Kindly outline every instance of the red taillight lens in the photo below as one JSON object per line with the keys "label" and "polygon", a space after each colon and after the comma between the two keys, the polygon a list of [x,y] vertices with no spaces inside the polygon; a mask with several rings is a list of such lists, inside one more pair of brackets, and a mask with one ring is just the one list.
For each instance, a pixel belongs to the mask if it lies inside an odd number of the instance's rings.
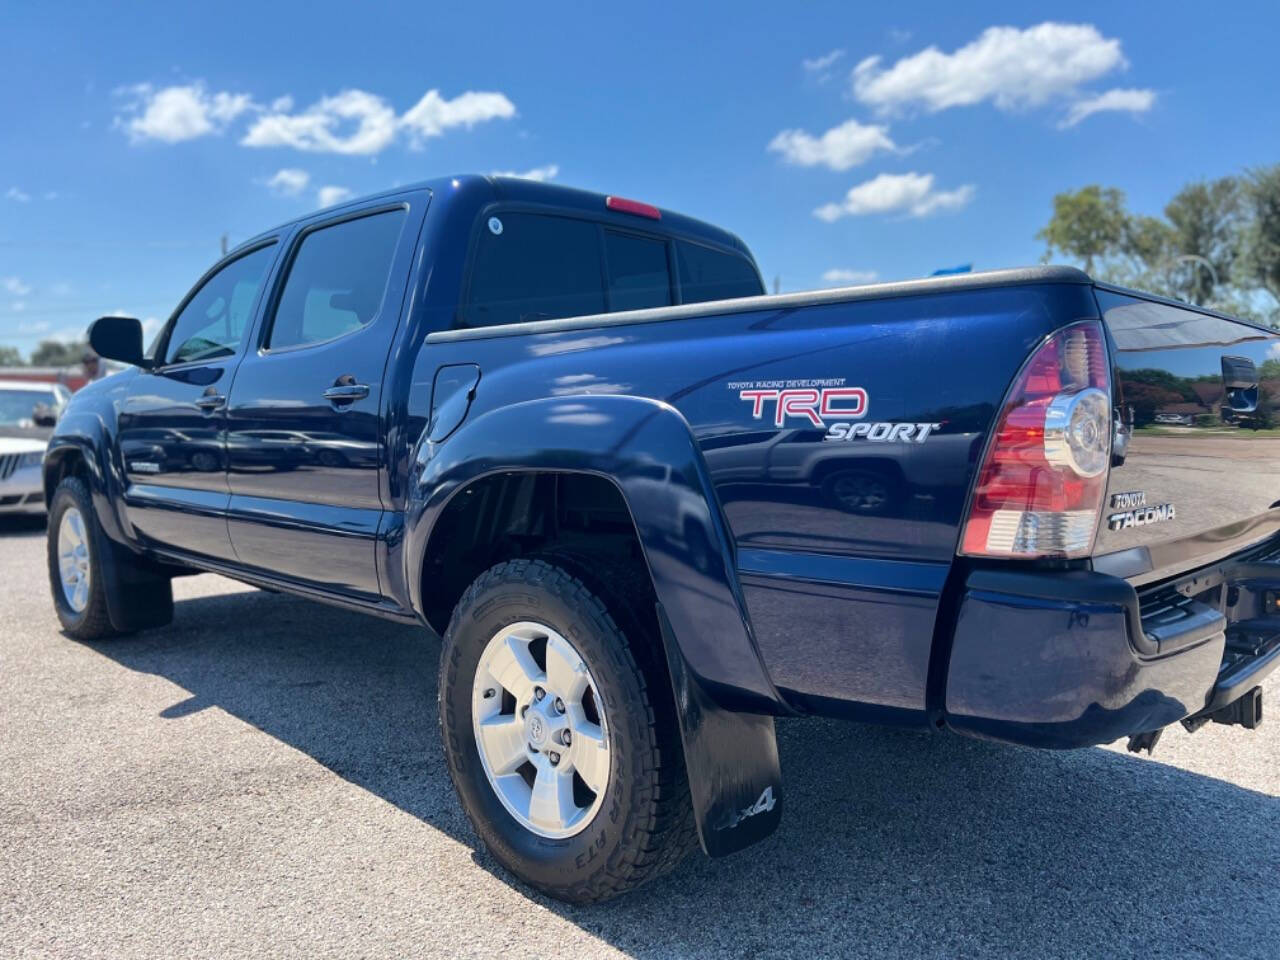
{"label": "red taillight lens", "polygon": [[1038,349],[1021,372],[997,418],[994,437],[982,464],[961,543],[962,554],[995,557],[1079,557],[1091,553],[1106,488],[1111,449],[1110,375],[1102,329],[1099,321],[1085,321],[1060,330]]}
{"label": "red taillight lens", "polygon": [[616,196],[607,196],[606,205],[608,209],[618,212],[635,215],[657,220],[661,219],[661,209],[649,204]]}

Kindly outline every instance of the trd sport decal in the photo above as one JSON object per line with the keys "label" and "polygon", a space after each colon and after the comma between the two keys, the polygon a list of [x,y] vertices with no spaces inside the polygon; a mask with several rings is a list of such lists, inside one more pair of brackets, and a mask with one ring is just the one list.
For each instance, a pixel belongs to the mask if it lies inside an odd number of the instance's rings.
{"label": "trd sport decal", "polygon": [[789,420],[798,420],[813,427],[827,427],[825,440],[844,441],[864,439],[870,442],[925,442],[929,435],[941,427],[940,423],[865,422],[870,402],[868,393],[864,388],[846,386],[844,377],[818,380],[740,381],[727,383],[728,389],[737,391],[739,398],[751,406],[752,419],[770,419],[778,429],[787,426]]}

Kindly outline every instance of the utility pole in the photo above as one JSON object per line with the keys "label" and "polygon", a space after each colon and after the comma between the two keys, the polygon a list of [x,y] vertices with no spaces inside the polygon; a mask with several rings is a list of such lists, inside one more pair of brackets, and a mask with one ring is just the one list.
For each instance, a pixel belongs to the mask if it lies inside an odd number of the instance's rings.
{"label": "utility pole", "polygon": [[227,256],[229,237],[227,233],[223,233],[220,238],[221,256]]}
{"label": "utility pole", "polygon": [[780,274],[776,274],[774,279],[773,292],[775,295],[780,293]]}

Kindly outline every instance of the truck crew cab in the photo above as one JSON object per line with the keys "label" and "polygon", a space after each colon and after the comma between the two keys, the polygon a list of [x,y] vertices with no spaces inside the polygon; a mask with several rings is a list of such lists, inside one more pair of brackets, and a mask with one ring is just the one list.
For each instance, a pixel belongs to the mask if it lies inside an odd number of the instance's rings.
{"label": "truck crew cab", "polygon": [[[434,630],[443,636],[438,696],[443,748],[457,793],[481,840],[515,874],[552,896],[578,902],[609,898],[672,868],[695,843],[719,857],[768,836],[783,813],[773,717],[826,714],[1050,747],[1078,747],[1124,738],[1149,749],[1168,724],[1259,723],[1262,679],[1280,659],[1280,441],[1270,428],[1280,391],[1280,336],[1238,320],[1098,283],[1076,269],[1048,267],[767,297],[749,250],[732,234],[647,204],[515,179],[470,176],[438,180],[338,206],[266,232],[235,249],[199,280],[146,351],[137,320],[106,316],[90,327],[93,349],[132,368],[81,390],[59,423],[44,465],[53,605],[69,636],[96,640],[169,622],[172,576],[204,570]],[[1162,423],[1162,407],[1201,404],[1191,426]]]}

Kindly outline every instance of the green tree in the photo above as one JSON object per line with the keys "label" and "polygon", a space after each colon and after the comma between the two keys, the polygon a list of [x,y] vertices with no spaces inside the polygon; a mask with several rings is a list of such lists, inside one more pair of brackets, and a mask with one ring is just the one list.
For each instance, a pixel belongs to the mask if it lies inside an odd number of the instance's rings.
{"label": "green tree", "polygon": [[1175,283],[1182,298],[1199,305],[1212,302],[1217,284],[1229,284],[1239,245],[1241,202],[1239,182],[1233,176],[1215,180],[1195,182],[1184,187],[1165,207],[1165,216],[1171,226],[1167,256],[1182,267],[1177,270]]}
{"label": "green tree", "polygon": [[83,341],[73,341],[67,342],[55,340],[45,340],[40,342],[31,355],[31,364],[37,366],[67,366],[79,363],[87,348],[87,343]]}
{"label": "green tree", "polygon": [[1265,290],[1280,304],[1280,164],[1249,171],[1242,185],[1244,213],[1241,234],[1240,274],[1242,280]]}
{"label": "green tree", "polygon": [[8,367],[13,366],[18,366],[23,364],[23,360],[19,351],[16,347],[8,346],[0,346],[0,366]]}
{"label": "green tree", "polygon": [[1083,262],[1085,271],[1092,273],[1096,262],[1120,250],[1125,239],[1128,216],[1125,210],[1124,194],[1116,188],[1104,188],[1095,184],[1070,192],[1058,193],[1053,199],[1053,214],[1049,222],[1036,236],[1048,246],[1047,257],[1058,251],[1066,256]]}

